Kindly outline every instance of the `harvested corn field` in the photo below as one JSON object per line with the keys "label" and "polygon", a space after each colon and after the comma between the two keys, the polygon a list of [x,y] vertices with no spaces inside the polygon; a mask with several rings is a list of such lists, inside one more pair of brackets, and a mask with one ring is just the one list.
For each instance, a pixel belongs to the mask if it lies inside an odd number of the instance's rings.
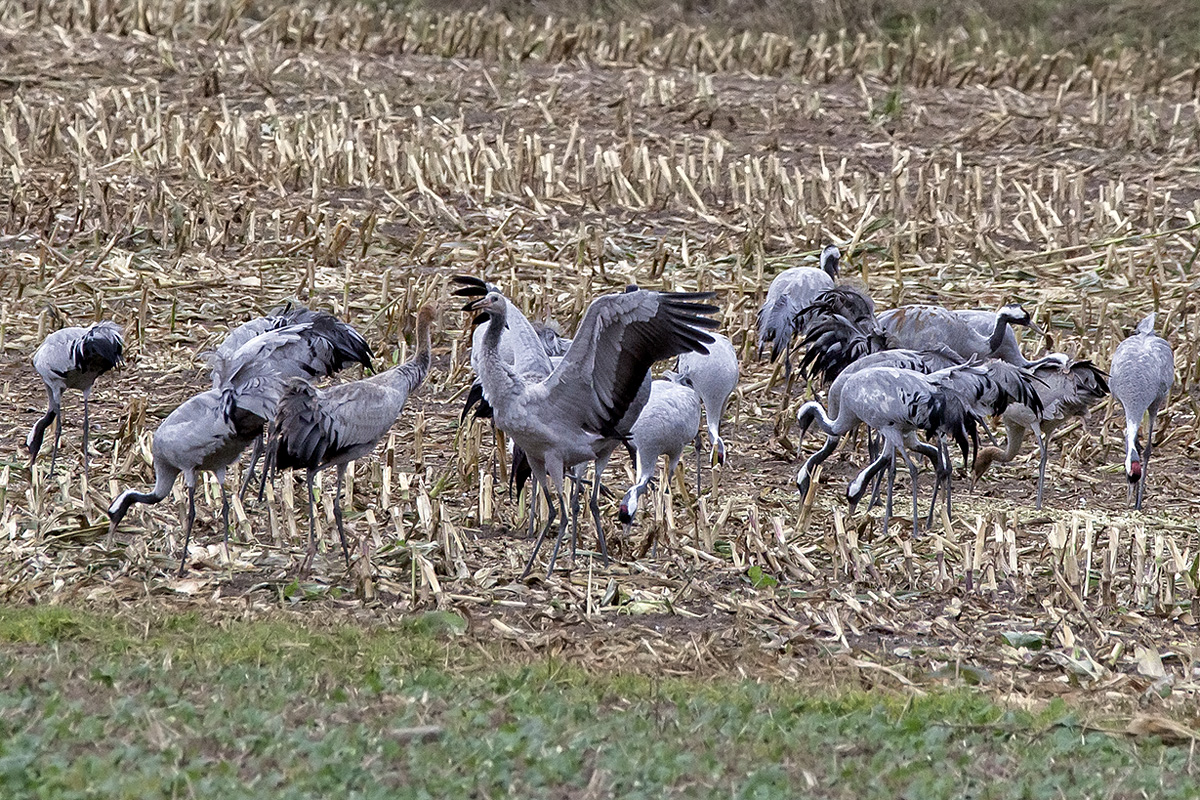
{"label": "harvested corn field", "polygon": [[[0,181],[3,185],[0,331],[5,450],[0,591],[7,602],[192,608],[212,617],[336,614],[371,621],[437,608],[467,619],[466,635],[519,659],[551,655],[593,669],[885,687],[916,693],[965,681],[1021,704],[1070,693],[1106,709],[1183,709],[1198,689],[1194,609],[1200,551],[1196,413],[1200,330],[1193,296],[1200,212],[1200,68],[1160,51],[1010,53],[974,36],[877,38],[823,33],[804,38],[632,21],[516,21],[489,13],[404,11],[370,3],[98,2],[0,6],[5,68],[0,87]],[[954,514],[918,538],[906,526],[903,497],[887,536],[876,510],[847,515],[843,487],[868,460],[863,446],[842,445],[806,499],[795,490],[796,470],[818,444],[794,430],[795,406],[819,384],[785,393],[783,368],[756,356],[755,316],[776,273],[810,264],[828,241],[842,248],[842,279],[862,284],[881,310],[917,301],[990,310],[1020,302],[1048,336],[1023,335],[1026,355],[1058,350],[1108,368],[1115,347],[1149,311],[1175,350],[1177,382],[1159,419],[1144,511],[1127,505],[1121,408],[1110,398],[1065,428],[1052,443],[1044,508],[1035,511],[1036,449],[972,482],[958,470]],[[619,559],[609,565],[582,553],[569,571],[518,580],[532,543],[490,425],[458,422],[470,379],[471,322],[449,290],[458,273],[494,281],[531,320],[555,319],[569,335],[593,298],[635,283],[645,288],[715,292],[722,327],[740,355],[742,376],[724,423],[729,457],[695,492],[694,457],[667,499],[656,493],[626,538],[607,497],[601,512]],[[432,371],[374,455],[355,462],[343,500],[354,560],[346,570],[334,531],[332,473],[322,473],[316,526],[321,548],[310,576],[298,577],[309,525],[299,475],[268,482],[264,499],[233,500],[229,559],[222,546],[219,489],[206,475],[186,574],[177,578],[186,490],[131,512],[109,543],[106,507],[122,490],[152,485],[151,438],[159,420],[211,382],[201,358],[235,326],[291,299],[332,312],[361,330],[386,368],[410,357],[417,308],[438,303]],[[58,472],[49,478],[47,454],[30,470],[22,444],[45,399],[28,357],[52,329],[112,318],[126,331],[126,366],[99,379],[91,398],[92,472],[82,474],[80,395],[68,393]],[[634,475],[622,454],[604,480],[619,499]]]}

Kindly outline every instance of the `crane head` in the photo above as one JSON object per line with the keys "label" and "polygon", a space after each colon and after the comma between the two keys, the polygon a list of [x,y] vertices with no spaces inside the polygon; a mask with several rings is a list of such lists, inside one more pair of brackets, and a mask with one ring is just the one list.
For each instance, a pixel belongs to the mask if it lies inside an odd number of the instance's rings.
{"label": "crane head", "polygon": [[1033,319],[1029,312],[1020,304],[1012,303],[1004,306],[998,311],[998,316],[1006,321],[1011,325],[1019,325],[1028,327],[1038,335],[1045,336],[1044,330],[1034,323]]}
{"label": "crane head", "polygon": [[832,244],[824,247],[821,253],[819,263],[821,269],[834,278],[838,276],[841,254],[837,246]]}
{"label": "crane head", "polygon": [[726,461],[726,447],[723,438],[717,436],[712,449],[711,466],[724,465]]}
{"label": "crane head", "polygon": [[1136,447],[1130,449],[1126,457],[1125,466],[1127,481],[1131,484],[1135,484],[1141,479],[1142,473],[1142,467],[1140,457]]}
{"label": "crane head", "polygon": [[498,313],[504,310],[505,304],[505,299],[499,292],[493,291],[489,291],[486,295],[481,298],[469,301],[462,308],[463,311],[475,311],[487,313]]}

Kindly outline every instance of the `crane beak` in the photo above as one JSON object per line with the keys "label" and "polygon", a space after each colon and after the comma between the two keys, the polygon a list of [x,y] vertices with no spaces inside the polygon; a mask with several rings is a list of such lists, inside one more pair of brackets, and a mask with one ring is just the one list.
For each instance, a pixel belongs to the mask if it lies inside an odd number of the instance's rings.
{"label": "crane beak", "polygon": [[485,297],[468,301],[461,310],[465,312],[470,311],[477,311],[492,307],[490,301]]}

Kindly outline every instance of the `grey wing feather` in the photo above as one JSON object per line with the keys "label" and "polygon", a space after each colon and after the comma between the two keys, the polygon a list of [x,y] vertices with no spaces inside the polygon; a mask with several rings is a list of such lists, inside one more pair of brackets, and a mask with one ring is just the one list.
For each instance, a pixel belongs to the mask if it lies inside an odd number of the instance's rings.
{"label": "grey wing feather", "polygon": [[718,311],[715,307],[697,302],[710,298],[711,294],[666,293],[638,290],[598,298],[589,307],[563,360],[545,382],[546,390],[553,395],[564,419],[573,418],[580,427],[597,432],[615,433],[615,428],[634,400],[652,363],[691,350],[706,351],[705,345],[713,340],[705,330],[715,328],[718,323],[707,316]]}

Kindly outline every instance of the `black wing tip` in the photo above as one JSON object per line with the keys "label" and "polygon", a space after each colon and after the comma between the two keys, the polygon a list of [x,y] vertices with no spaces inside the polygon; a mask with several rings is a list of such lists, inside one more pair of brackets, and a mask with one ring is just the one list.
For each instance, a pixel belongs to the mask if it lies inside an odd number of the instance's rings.
{"label": "black wing tip", "polygon": [[478,297],[486,295],[488,291],[488,285],[484,280],[474,276],[464,275],[456,275],[451,278],[452,282],[459,284],[460,288],[455,289],[452,294],[459,297]]}

